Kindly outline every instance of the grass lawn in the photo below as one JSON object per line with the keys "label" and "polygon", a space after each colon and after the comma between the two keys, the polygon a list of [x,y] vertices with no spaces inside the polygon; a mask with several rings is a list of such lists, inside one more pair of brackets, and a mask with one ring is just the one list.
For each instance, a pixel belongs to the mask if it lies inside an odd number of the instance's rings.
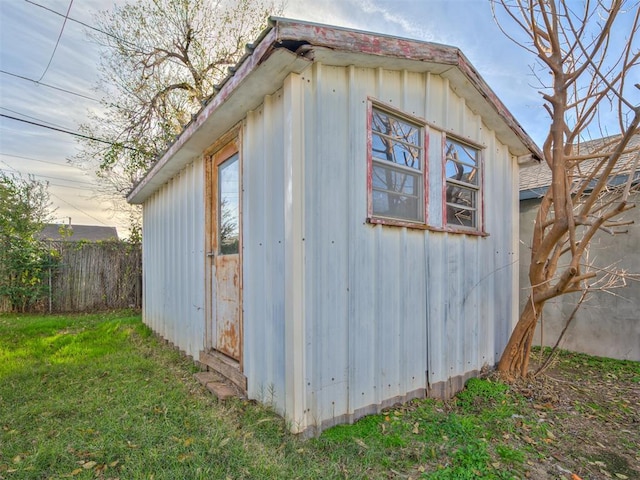
{"label": "grass lawn", "polygon": [[465,391],[449,402],[430,400],[415,401],[363,419],[353,425],[330,428],[318,438],[305,441],[288,434],[283,420],[265,407],[248,401],[219,402],[193,379],[194,364],[154,337],[136,314],[128,312],[64,316],[0,315],[0,479],[112,478],[127,479],[248,479],[413,478],[452,479],[571,478],[640,478],[640,364],[564,354],[547,378],[512,387],[491,379],[470,380]]}

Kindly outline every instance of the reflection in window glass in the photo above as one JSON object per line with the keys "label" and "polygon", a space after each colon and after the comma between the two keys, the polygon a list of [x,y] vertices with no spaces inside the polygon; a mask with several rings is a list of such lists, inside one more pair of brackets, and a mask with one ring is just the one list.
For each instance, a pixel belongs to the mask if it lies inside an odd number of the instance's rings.
{"label": "reflection in window glass", "polygon": [[219,254],[235,254],[239,252],[239,169],[238,154],[236,154],[218,166],[218,246]]}
{"label": "reflection in window glass", "polygon": [[381,110],[374,108],[372,112],[371,152],[372,160],[372,209],[375,216],[413,221],[423,221],[424,217],[423,199],[424,195],[423,167],[422,162],[423,155],[422,134],[421,127]]}
{"label": "reflection in window glass", "polygon": [[451,226],[465,227],[478,229],[478,203],[480,183],[479,176],[479,150],[451,139],[447,137],[445,152],[446,196],[446,206],[447,224]]}

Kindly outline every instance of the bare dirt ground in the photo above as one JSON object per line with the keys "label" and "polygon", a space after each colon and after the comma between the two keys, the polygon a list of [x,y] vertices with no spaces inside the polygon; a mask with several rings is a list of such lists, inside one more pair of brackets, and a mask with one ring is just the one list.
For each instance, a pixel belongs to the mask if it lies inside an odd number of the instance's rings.
{"label": "bare dirt ground", "polygon": [[566,478],[573,480],[618,479],[640,479],[640,364],[636,362],[625,362],[622,366],[609,360],[564,353],[544,375],[515,384],[513,388],[526,397],[536,411],[540,422],[546,422],[551,433],[544,443],[535,445],[540,454],[539,462],[529,462],[526,476],[533,479]]}

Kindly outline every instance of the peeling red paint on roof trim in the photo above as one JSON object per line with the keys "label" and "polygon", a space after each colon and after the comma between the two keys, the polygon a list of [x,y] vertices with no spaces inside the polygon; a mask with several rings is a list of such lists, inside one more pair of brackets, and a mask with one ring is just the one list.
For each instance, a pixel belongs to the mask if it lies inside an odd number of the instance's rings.
{"label": "peeling red paint on roof trim", "polygon": [[307,41],[310,45],[321,46],[338,50],[348,50],[353,52],[383,56],[387,57],[392,56],[414,60],[427,61],[444,64],[456,65],[458,61],[459,49],[439,44],[395,37],[374,33],[316,24],[298,22],[285,19],[274,19],[276,27],[279,31],[278,38],[292,40]]}
{"label": "peeling red paint on roof trim", "polygon": [[[220,108],[252,72],[268,60],[277,49],[285,48],[302,58],[309,48],[320,47],[343,53],[367,55],[383,59],[388,58],[442,65],[448,65],[458,70],[475,90],[494,110],[523,146],[539,161],[542,157],[541,151],[458,48],[424,41],[396,37],[388,35],[274,17],[270,19],[270,26],[262,32],[254,44],[247,47],[247,52],[234,67],[229,69],[229,74],[217,87],[217,91],[201,109],[139,182],[127,195],[128,201],[134,201],[158,172],[163,169],[175,154],[183,148],[189,140],[216,110]],[[303,51],[299,48],[304,45],[308,47]]]}
{"label": "peeling red paint on roof trim", "polygon": [[297,22],[291,20],[278,18],[273,20],[278,31],[278,41],[289,40],[305,41],[314,46],[320,46],[343,51],[348,50],[354,53],[358,53],[390,57],[455,66],[462,72],[489,103],[493,105],[496,111],[538,160],[542,160],[542,153],[537,146],[501,101],[486,83],[464,55],[461,50],[456,47],[434,43],[391,36],[318,24]]}

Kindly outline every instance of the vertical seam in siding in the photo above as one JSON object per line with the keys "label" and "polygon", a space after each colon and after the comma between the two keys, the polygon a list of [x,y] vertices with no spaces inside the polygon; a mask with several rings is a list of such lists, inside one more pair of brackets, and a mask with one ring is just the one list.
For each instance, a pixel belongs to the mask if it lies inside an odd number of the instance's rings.
{"label": "vertical seam in siding", "polygon": [[304,187],[304,169],[303,108],[301,78],[298,74],[290,74],[285,80],[284,91],[285,113],[285,227],[285,241],[289,245],[285,250],[289,256],[290,261],[285,270],[286,293],[288,297],[285,309],[285,332],[286,384],[287,396],[285,411],[292,422],[292,431],[297,432],[304,431],[307,425],[305,411],[305,388],[304,384],[305,358],[304,272]]}

